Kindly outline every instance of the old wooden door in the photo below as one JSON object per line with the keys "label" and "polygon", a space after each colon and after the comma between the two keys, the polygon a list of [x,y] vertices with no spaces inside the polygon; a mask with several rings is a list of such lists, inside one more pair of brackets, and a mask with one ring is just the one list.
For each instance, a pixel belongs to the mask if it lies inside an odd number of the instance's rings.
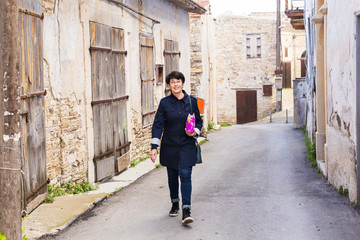
{"label": "old wooden door", "polygon": [[31,211],[35,207],[46,197],[47,191],[46,157],[45,134],[45,100],[46,90],[44,90],[43,73],[42,40],[42,21],[43,17],[41,7],[41,0],[20,0],[19,17],[20,21],[21,65],[20,69],[21,81],[21,106],[22,144],[22,167],[24,174],[24,203],[27,211]]}
{"label": "old wooden door", "polygon": [[285,88],[291,88],[291,62],[283,62],[283,78],[282,87]]}
{"label": "old wooden door", "polygon": [[125,57],[127,53],[124,49],[124,30],[93,22],[90,22],[90,37],[91,43],[90,50],[91,54],[92,88],[92,100],[94,136],[94,159],[96,181],[99,181],[125,169],[128,166],[130,161],[127,123],[126,104],[129,97],[126,93],[125,78]]}
{"label": "old wooden door", "polygon": [[237,112],[237,124],[242,124],[250,122],[257,121],[257,91],[255,90],[251,90],[247,91],[238,91],[236,92]]}

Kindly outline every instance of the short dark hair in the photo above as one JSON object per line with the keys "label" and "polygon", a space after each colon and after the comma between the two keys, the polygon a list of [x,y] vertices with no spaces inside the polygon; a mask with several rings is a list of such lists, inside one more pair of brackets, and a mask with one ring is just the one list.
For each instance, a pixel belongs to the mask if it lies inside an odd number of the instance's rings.
{"label": "short dark hair", "polygon": [[185,82],[185,78],[183,74],[181,72],[177,71],[172,71],[171,73],[167,75],[166,79],[166,83],[169,84],[170,84],[170,80],[173,79],[180,79],[182,82],[183,83]]}

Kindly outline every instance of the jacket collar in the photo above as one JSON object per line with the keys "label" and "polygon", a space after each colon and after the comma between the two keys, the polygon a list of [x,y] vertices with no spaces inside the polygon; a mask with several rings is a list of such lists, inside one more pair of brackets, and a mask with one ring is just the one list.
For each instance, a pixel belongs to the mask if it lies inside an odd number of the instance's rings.
{"label": "jacket collar", "polygon": [[[181,91],[184,93],[184,97],[181,99],[179,100],[182,101],[186,104],[189,103],[189,95],[183,90]],[[171,96],[171,103],[175,103],[178,99],[179,98],[175,97],[171,92],[170,98]]]}

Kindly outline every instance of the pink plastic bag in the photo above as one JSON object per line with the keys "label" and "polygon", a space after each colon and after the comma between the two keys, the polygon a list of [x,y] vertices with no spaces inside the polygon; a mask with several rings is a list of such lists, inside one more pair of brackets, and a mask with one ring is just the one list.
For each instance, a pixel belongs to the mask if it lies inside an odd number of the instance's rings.
{"label": "pink plastic bag", "polygon": [[195,114],[190,115],[189,113],[187,118],[186,125],[186,131],[192,133],[194,131],[195,123]]}

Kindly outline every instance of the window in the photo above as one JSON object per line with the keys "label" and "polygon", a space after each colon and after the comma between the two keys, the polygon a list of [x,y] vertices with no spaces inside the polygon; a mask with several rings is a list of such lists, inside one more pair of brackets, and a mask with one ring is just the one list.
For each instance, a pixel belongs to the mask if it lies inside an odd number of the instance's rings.
{"label": "window", "polygon": [[140,71],[141,81],[141,96],[142,110],[143,126],[147,126],[152,124],[155,112],[154,103],[154,75],[153,52],[153,40],[151,36],[140,35],[140,63],[141,67]]}
{"label": "window", "polygon": [[163,64],[157,64],[155,65],[156,79],[156,84],[158,85],[162,85],[164,79],[163,68],[164,68]]}
{"label": "window", "polygon": [[261,58],[261,38],[260,34],[247,34],[246,39],[246,45],[247,51],[246,49],[247,58]]}
{"label": "window", "polygon": [[[165,76],[167,76],[170,72],[179,70],[179,58],[181,53],[180,53],[179,49],[179,45],[177,41],[170,40],[166,40],[166,38],[164,42],[165,47],[164,51],[165,63]],[[170,94],[170,90],[167,85],[165,89],[165,95],[166,95]]]}
{"label": "window", "polygon": [[272,96],[272,85],[263,85],[263,96]]}

